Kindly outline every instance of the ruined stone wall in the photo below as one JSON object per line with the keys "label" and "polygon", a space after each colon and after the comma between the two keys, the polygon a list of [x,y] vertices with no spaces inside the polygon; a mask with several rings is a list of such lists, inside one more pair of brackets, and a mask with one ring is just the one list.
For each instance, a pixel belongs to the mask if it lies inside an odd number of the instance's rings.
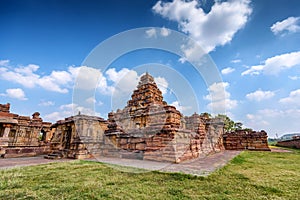
{"label": "ruined stone wall", "polygon": [[239,131],[224,134],[223,136],[224,144],[226,150],[246,150],[244,149],[251,150],[262,150],[269,151],[268,143],[267,138],[268,137],[266,132],[262,130],[263,131],[257,132],[253,131],[251,132],[243,130],[237,130]]}
{"label": "ruined stone wall", "polygon": [[[118,156],[124,158],[132,158],[150,160],[159,161],[174,162],[178,163],[183,161],[192,159],[212,153],[218,152],[224,149],[222,137],[223,133],[223,122],[220,122],[219,119],[210,119],[205,122],[198,114],[197,117],[193,116],[191,120],[187,118],[186,126],[192,130],[175,128],[171,126],[166,126],[162,129],[154,129],[150,127],[146,128],[140,128],[135,132],[127,133],[121,130],[113,132],[110,128],[106,131],[106,135],[109,139],[116,146],[115,152],[118,151]],[[174,118],[174,122],[178,122]],[[109,157],[109,154],[105,155]]]}
{"label": "ruined stone wall", "polygon": [[186,128],[191,131],[191,135],[189,144],[189,148],[185,150],[185,151],[178,160],[182,161],[191,159],[196,158],[200,156],[204,156],[213,153],[219,152],[225,149],[223,143],[223,139],[222,137],[224,132],[223,131],[224,125],[222,120],[218,118],[208,118],[204,116],[195,113],[189,117],[185,117],[186,124]]}
{"label": "ruined stone wall", "polygon": [[2,112],[9,113],[10,111],[10,104],[8,103],[6,104],[0,104],[0,112]]}
{"label": "ruined stone wall", "polygon": [[51,150],[53,154],[60,153],[62,157],[74,158],[78,159],[87,158],[94,154],[100,153],[104,139],[104,132],[107,128],[107,124],[105,120],[99,117],[94,116],[80,115],[69,117],[62,120],[58,121],[50,127],[54,130],[53,135],[51,139]]}
{"label": "ruined stone wall", "polygon": [[278,141],[276,145],[278,146],[291,148],[295,148],[300,149],[300,138],[296,138],[294,139],[283,141]]}
{"label": "ruined stone wall", "polygon": [[10,104],[0,104],[0,153],[1,157],[18,157],[40,155],[38,154],[48,153],[49,149],[47,142],[47,138],[49,138],[49,135],[51,123],[47,122],[43,122],[42,118],[39,118],[40,114],[36,111],[32,116],[32,118],[28,116],[20,116],[16,114],[10,112]]}

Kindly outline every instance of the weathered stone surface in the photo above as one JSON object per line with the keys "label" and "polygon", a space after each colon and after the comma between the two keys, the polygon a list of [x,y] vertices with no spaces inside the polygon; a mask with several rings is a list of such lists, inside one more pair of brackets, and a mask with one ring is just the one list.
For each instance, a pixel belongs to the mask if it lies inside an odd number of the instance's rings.
{"label": "weathered stone surface", "polygon": [[205,155],[214,152],[219,151],[224,149],[222,140],[223,128],[223,123],[215,119],[210,119],[205,115],[201,115],[195,114],[190,117],[185,117],[173,106],[168,105],[163,99],[162,93],[158,88],[152,76],[147,73],[142,76],[137,88],[133,93],[125,108],[108,114],[108,128],[104,133],[111,141],[115,141],[117,147],[127,151],[142,151],[145,159],[149,160],[173,162],[180,162],[189,159],[196,158],[201,154]]}
{"label": "weathered stone surface", "polygon": [[41,115],[37,112],[34,113],[31,118],[28,116],[20,116],[16,114],[10,112],[10,104],[0,104],[0,157],[15,157],[32,156],[49,153],[49,146],[47,143],[52,134],[50,129],[51,123],[47,122],[43,122],[42,118],[38,117]]}
{"label": "weathered stone surface", "polygon": [[294,137],[294,138],[290,140],[280,141],[277,142],[277,146],[287,147],[291,148],[295,148],[300,149],[300,137],[298,136],[299,137]]}
{"label": "weathered stone surface", "polygon": [[263,131],[257,132],[253,131],[237,130],[239,131],[224,134],[223,136],[224,144],[226,150],[242,150],[246,149],[251,150],[261,150],[270,151],[268,144],[267,137],[268,137],[266,132],[262,130]]}
{"label": "weathered stone surface", "polygon": [[107,148],[108,142],[104,137],[104,132],[107,128],[107,122],[102,118],[94,116],[80,115],[69,117],[64,120],[60,120],[55,123],[51,127],[54,132],[51,141],[51,151],[53,152],[46,158],[51,158],[51,154],[55,157],[57,155],[61,155],[61,157],[65,157],[72,158],[81,159],[90,157],[94,154],[103,154],[103,148]]}

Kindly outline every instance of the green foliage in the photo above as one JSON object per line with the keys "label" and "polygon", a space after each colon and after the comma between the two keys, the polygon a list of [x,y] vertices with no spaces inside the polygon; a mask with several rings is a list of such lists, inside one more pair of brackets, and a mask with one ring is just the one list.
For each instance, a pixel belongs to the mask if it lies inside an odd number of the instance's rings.
{"label": "green foliage", "polygon": [[243,130],[251,132],[252,130],[253,129],[247,128],[242,128],[243,126],[244,125],[240,122],[235,122],[226,115],[222,114],[218,114],[217,117],[222,119],[224,122],[224,128],[225,132],[232,132],[238,130]]}
{"label": "green foliage", "polygon": [[243,125],[241,122],[235,122],[232,120],[226,115],[222,114],[218,114],[217,117],[223,119],[224,123],[224,126],[225,132],[230,132],[238,130],[241,130]]}
{"label": "green foliage", "polygon": [[125,172],[104,164],[88,161],[76,161],[60,163],[56,163],[11,169],[0,170],[0,200],[13,199],[252,199],[299,199],[300,171],[300,150],[292,150],[292,153],[256,152],[247,151],[243,152],[224,167],[206,177],[198,177],[176,173],[151,172],[135,173]]}

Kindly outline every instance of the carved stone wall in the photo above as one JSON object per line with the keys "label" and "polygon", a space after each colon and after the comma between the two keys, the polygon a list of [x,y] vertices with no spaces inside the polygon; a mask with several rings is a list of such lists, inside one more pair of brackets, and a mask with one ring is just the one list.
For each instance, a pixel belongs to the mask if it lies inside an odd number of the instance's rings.
{"label": "carved stone wall", "polygon": [[49,139],[51,131],[50,129],[51,123],[49,122],[43,122],[42,118],[38,117],[41,115],[37,112],[34,113],[31,118],[28,116],[20,116],[16,114],[10,112],[10,104],[0,104],[0,153],[1,157],[15,157],[32,156],[41,154],[48,153],[50,147],[46,144]]}
{"label": "carved stone wall", "polygon": [[69,117],[64,120],[57,121],[56,123],[51,126],[54,132],[51,141],[51,147],[52,153],[55,157],[56,153],[63,157],[74,158],[79,159],[91,157],[92,154],[101,154],[101,151],[104,145],[104,132],[107,128],[107,122],[102,118],[93,116],[81,115],[77,115],[75,116]]}
{"label": "carved stone wall", "polygon": [[185,117],[173,106],[168,105],[163,99],[161,91],[158,88],[152,76],[147,73],[142,76],[137,88],[133,93],[125,108],[116,112],[109,113],[108,118],[108,130],[105,131],[105,135],[109,138],[119,151],[117,156],[159,161],[178,162],[194,158],[214,152],[220,151],[224,149],[222,140],[223,128],[223,123],[217,119],[209,119],[196,114],[190,117]]}
{"label": "carved stone wall", "polygon": [[246,150],[244,149],[251,150],[261,150],[270,151],[268,144],[267,137],[268,137],[266,132],[262,130],[263,131],[257,132],[253,131],[251,132],[243,130],[238,131],[224,134],[223,137],[225,149],[230,150]]}

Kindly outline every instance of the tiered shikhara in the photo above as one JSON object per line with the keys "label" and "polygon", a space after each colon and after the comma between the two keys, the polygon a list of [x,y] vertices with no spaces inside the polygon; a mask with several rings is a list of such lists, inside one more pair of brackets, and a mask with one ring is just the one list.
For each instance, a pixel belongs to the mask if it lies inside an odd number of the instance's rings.
{"label": "tiered shikhara", "polygon": [[181,161],[198,157],[214,151],[219,151],[223,149],[222,139],[223,129],[223,122],[217,119],[211,119],[195,114],[190,117],[185,117],[173,106],[167,104],[163,99],[162,93],[157,86],[153,77],[147,73],[141,77],[141,78],[136,90],[133,93],[125,108],[116,112],[112,112],[108,114],[108,130],[105,131],[105,135],[110,138],[114,145],[119,148],[121,157],[129,156],[152,160],[161,161],[181,162]]}

